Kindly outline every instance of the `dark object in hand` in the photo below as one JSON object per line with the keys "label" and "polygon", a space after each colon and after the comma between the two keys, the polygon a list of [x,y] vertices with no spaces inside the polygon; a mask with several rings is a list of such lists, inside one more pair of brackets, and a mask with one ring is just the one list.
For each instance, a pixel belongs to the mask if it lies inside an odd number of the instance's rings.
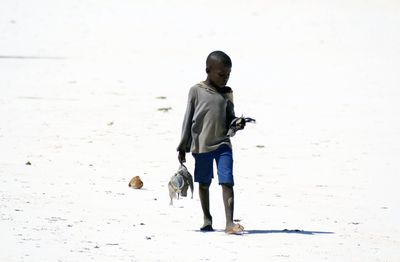
{"label": "dark object in hand", "polygon": [[243,130],[247,122],[255,123],[256,121],[255,119],[248,117],[239,117],[232,120],[229,126],[229,129],[227,135],[229,137],[233,137],[236,133],[239,130]]}

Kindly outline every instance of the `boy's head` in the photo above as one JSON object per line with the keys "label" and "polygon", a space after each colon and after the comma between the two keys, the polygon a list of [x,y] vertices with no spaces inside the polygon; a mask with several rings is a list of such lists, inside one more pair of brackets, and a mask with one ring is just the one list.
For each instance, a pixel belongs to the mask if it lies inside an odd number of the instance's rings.
{"label": "boy's head", "polygon": [[217,88],[221,88],[225,87],[229,79],[230,74],[232,65],[231,59],[228,55],[221,51],[214,51],[209,54],[206,61],[206,72],[208,76],[206,81]]}

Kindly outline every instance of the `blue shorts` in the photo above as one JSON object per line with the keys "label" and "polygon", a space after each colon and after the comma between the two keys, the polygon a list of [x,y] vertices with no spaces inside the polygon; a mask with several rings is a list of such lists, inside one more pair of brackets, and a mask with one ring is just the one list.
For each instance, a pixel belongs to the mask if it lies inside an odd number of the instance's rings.
{"label": "blue shorts", "polygon": [[194,153],[192,154],[195,159],[194,180],[202,184],[210,185],[212,180],[214,178],[213,165],[214,158],[216,162],[219,184],[229,184],[234,185],[233,172],[233,158],[232,149],[226,145],[222,145],[216,150],[210,152],[204,153]]}

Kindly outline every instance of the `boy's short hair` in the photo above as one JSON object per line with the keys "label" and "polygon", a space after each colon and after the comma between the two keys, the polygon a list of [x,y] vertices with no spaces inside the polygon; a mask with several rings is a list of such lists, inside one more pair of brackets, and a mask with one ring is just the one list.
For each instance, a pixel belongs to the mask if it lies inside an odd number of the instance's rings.
{"label": "boy's short hair", "polygon": [[208,56],[206,62],[206,66],[209,67],[213,62],[217,61],[228,67],[232,67],[232,62],[230,58],[227,54],[222,51],[212,51]]}

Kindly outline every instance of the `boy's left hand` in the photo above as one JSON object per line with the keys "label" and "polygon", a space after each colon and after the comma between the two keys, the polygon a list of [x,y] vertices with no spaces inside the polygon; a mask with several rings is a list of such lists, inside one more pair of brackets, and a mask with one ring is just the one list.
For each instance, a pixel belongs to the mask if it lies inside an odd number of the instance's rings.
{"label": "boy's left hand", "polygon": [[240,117],[236,124],[236,130],[240,130],[244,129],[245,125],[246,127],[246,122],[244,118],[242,117]]}
{"label": "boy's left hand", "polygon": [[186,157],[186,152],[184,151],[179,151],[178,156],[178,160],[180,163],[181,164],[185,163],[186,161],[186,159],[185,155]]}
{"label": "boy's left hand", "polygon": [[244,116],[236,118],[231,122],[227,135],[229,137],[233,137],[238,130],[243,130],[246,125],[247,122],[250,122],[255,123],[255,119],[254,119],[247,117],[242,117]]}

